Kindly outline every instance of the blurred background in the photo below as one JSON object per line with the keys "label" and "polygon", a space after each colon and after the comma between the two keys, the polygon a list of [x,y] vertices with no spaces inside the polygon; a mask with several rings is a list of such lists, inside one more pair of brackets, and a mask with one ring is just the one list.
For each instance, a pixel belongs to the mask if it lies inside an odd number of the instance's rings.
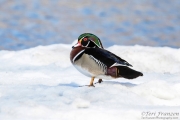
{"label": "blurred background", "polygon": [[0,50],[20,50],[42,45],[58,44],[60,43],[71,44],[81,34],[85,32],[90,32],[96,34],[102,41],[105,47],[108,47],[115,44],[120,45],[135,45],[135,44],[151,46],[166,46],[178,48],[180,47],[180,0],[87,0],[89,1],[83,0],[0,0]]}

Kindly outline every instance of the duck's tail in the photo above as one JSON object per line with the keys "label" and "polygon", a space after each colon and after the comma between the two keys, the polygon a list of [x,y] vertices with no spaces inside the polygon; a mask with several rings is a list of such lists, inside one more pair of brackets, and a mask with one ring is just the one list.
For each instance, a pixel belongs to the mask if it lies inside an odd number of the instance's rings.
{"label": "duck's tail", "polygon": [[118,75],[123,77],[127,79],[132,79],[136,78],[140,76],[143,76],[143,73],[140,72],[132,69],[128,67],[124,66],[117,66],[117,73]]}
{"label": "duck's tail", "polygon": [[126,66],[113,66],[115,67],[108,68],[108,69],[106,74],[116,78],[121,77],[123,77],[127,79],[132,79],[136,78],[140,76],[144,76],[143,75],[142,73],[132,69]]}

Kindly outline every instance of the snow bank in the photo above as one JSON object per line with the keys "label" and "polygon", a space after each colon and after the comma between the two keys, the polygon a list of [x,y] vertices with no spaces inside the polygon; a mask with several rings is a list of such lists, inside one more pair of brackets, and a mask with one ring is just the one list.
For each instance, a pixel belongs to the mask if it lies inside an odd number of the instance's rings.
{"label": "snow bank", "polygon": [[95,84],[96,88],[82,87],[77,87],[80,85],[84,85],[89,84],[90,79],[77,71],[71,64],[69,59],[69,55],[72,46],[64,44],[55,44],[57,45],[43,46],[20,51],[0,51],[0,119],[4,120],[7,119],[17,119],[30,120],[34,119],[69,120],[88,120],[92,119],[97,120],[101,119],[106,120],[115,120],[119,119],[128,120],[134,120],[143,118],[142,112],[179,112],[180,110],[180,49],[176,49],[165,47],[160,47],[130,46],[112,46],[106,49],[118,55],[132,64],[134,69],[138,70],[144,73],[144,76],[133,80],[117,79],[109,81],[105,81],[101,84]]}

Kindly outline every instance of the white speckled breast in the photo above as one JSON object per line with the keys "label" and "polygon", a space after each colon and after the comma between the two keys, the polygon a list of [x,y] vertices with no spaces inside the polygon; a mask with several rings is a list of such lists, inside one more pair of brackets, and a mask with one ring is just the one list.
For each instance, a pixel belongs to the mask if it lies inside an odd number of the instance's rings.
{"label": "white speckled breast", "polygon": [[85,54],[83,54],[81,58],[74,62],[75,67],[82,73],[87,76],[91,77],[95,77],[99,75],[105,75],[105,72],[102,67],[101,67],[92,59],[91,59],[89,55]]}

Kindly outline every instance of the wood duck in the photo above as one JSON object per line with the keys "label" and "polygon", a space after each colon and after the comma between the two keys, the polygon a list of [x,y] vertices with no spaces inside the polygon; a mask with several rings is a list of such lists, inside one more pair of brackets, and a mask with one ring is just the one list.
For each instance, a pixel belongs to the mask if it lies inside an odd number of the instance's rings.
{"label": "wood duck", "polygon": [[101,80],[104,79],[113,79],[122,77],[128,79],[133,79],[143,75],[142,73],[137,71],[130,68],[128,68],[133,66],[127,62],[116,55],[104,49],[100,40],[96,35],[89,33],[84,33],[78,37],[78,43],[73,46],[70,55],[70,59],[72,63],[78,71],[91,78],[90,84],[87,86],[94,86],[94,84],[93,83],[95,78],[99,78],[99,82],[103,81]]}

